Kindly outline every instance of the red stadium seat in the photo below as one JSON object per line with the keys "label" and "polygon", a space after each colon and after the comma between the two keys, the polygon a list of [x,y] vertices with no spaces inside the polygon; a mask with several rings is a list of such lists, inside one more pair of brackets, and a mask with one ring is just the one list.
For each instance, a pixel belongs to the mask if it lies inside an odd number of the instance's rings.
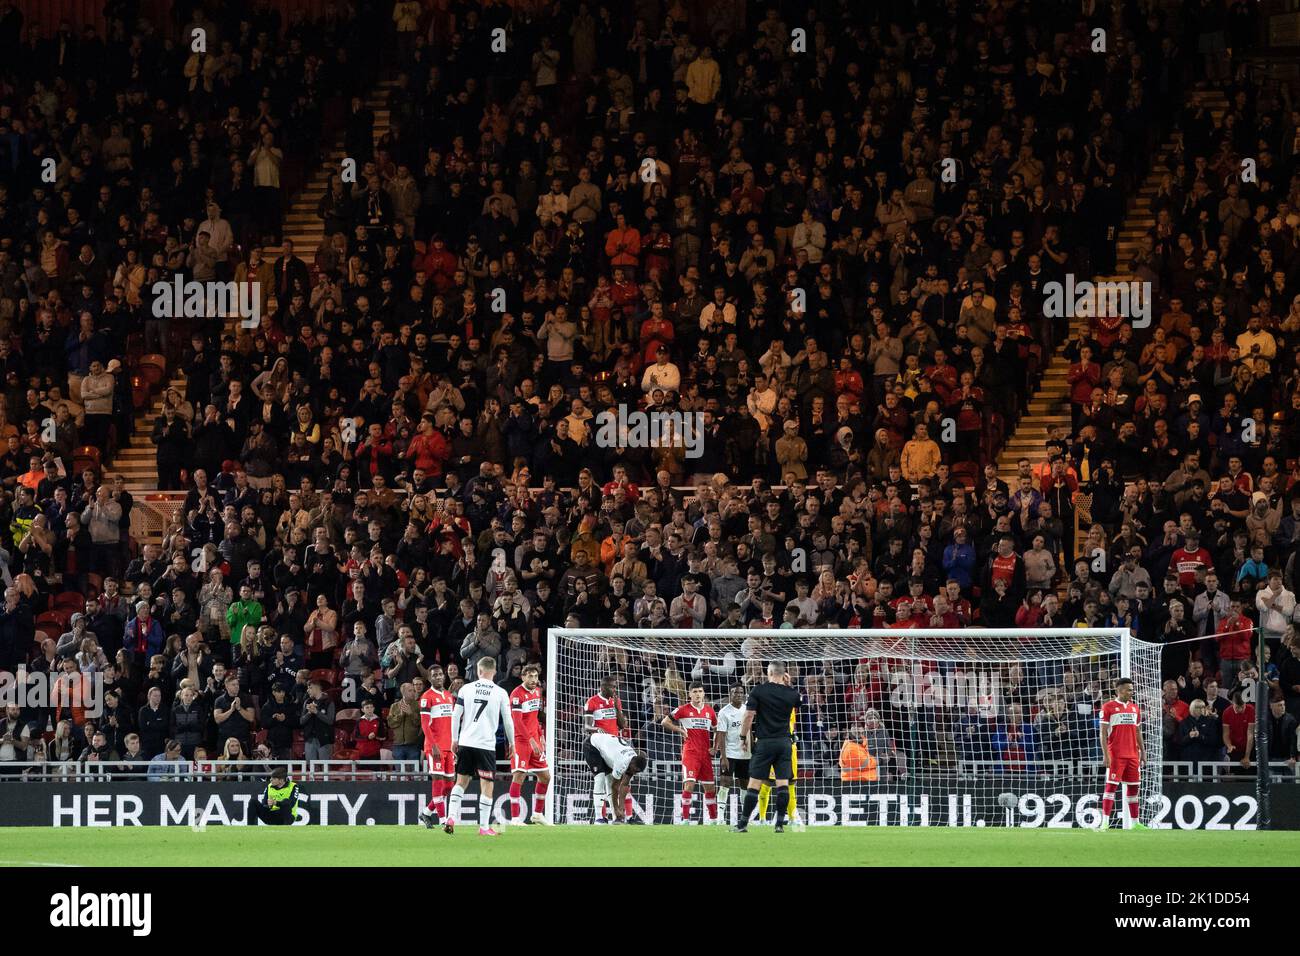
{"label": "red stadium seat", "polygon": [[70,630],[71,612],[58,609],[53,609],[42,613],[35,618],[35,624],[40,625],[49,625],[59,629],[59,635]]}
{"label": "red stadium seat", "polygon": [[954,480],[959,481],[969,490],[974,491],[979,473],[979,467],[977,463],[970,461],[958,461],[951,466],[951,475]]}
{"label": "red stadium seat", "polygon": [[356,721],[360,719],[361,715],[360,709],[355,707],[351,707],[336,711],[336,723],[344,721]]}
{"label": "red stadium seat", "polygon": [[66,609],[73,612],[79,612],[83,610],[85,601],[85,597],[80,592],[74,591],[64,591],[55,596],[53,607],[57,609]]}
{"label": "red stadium seat", "polygon": [[73,465],[73,474],[79,475],[88,468],[99,474],[101,466],[101,451],[95,446],[85,445],[74,449],[72,457]]}
{"label": "red stadium seat", "polygon": [[167,360],[164,355],[154,353],[142,356],[137,367],[139,375],[145,385],[151,392],[156,391],[158,386],[164,382],[166,376]]}
{"label": "red stadium seat", "polygon": [[332,669],[326,668],[319,668],[311,671],[310,676],[310,681],[318,681],[326,688],[332,688],[335,683],[335,673]]}

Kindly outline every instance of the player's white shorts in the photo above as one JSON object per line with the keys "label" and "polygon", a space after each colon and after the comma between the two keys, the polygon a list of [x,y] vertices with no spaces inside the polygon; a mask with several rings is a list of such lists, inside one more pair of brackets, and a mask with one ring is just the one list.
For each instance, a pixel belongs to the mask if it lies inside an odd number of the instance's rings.
{"label": "player's white shorts", "polygon": [[455,776],[455,758],[448,747],[442,750],[436,759],[429,753],[425,754],[427,770],[430,775],[437,777],[451,778]]}

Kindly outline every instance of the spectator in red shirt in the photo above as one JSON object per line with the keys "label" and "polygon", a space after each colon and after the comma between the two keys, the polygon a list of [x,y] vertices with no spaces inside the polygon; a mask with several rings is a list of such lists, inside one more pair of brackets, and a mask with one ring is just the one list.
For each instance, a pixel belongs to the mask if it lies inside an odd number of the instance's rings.
{"label": "spectator in red shirt", "polygon": [[1066,377],[1070,387],[1070,400],[1074,410],[1076,426],[1080,409],[1090,401],[1093,389],[1102,384],[1101,367],[1092,360],[1092,348],[1085,345],[1080,348],[1079,361],[1071,364]]}
{"label": "spectator in red shirt", "polygon": [[1213,557],[1209,551],[1200,546],[1200,532],[1192,531],[1187,533],[1182,547],[1174,551],[1170,561],[1170,570],[1177,573],[1179,586],[1186,590],[1195,589],[1207,570],[1213,567]]}
{"label": "spectator in red shirt", "polygon": [[1234,772],[1245,772],[1251,769],[1251,756],[1253,752],[1256,717],[1255,706],[1244,702],[1242,687],[1236,687],[1231,694],[1232,704],[1222,712],[1222,717],[1224,746],[1227,751],[1229,760],[1240,764],[1241,770],[1234,768]]}
{"label": "spectator in red shirt", "polygon": [[381,721],[379,715],[375,711],[375,704],[373,700],[367,699],[362,702],[361,709],[362,714],[356,726],[356,753],[357,759],[368,760],[381,758]]}

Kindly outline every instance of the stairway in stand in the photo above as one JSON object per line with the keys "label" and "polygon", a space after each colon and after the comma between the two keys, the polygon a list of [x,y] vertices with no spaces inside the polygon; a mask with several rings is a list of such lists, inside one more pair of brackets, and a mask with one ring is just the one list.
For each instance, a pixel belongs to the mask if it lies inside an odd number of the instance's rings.
{"label": "stairway in stand", "polygon": [[[159,489],[157,485],[156,451],[151,439],[153,425],[162,408],[161,390],[145,411],[137,415],[134,433],[128,444],[119,450],[108,473],[124,475],[126,488],[137,504],[132,513],[132,534],[141,543],[159,543],[176,505],[163,500],[162,492],[179,492],[181,489]],[[284,222],[283,235],[294,243],[296,255],[311,266],[316,250],[325,237],[323,222],[317,214],[318,204],[326,192],[331,176],[335,175],[344,156],[343,135],[340,130],[334,146],[291,203]],[[366,104],[375,114],[374,137],[376,141],[389,130],[388,92],[397,85],[395,80],[382,80],[370,94]],[[168,384],[184,392],[186,380],[183,369],[171,369]],[[263,258],[273,262],[281,253],[283,247],[263,247]],[[227,319],[227,331],[234,333],[236,319]],[[151,507],[146,496],[153,496],[158,506]]]}
{"label": "stairway in stand", "polygon": [[[1031,396],[1026,413],[1000,453],[997,464],[1000,476],[1005,480],[1016,473],[1019,458],[1029,458],[1034,464],[1043,459],[1045,442],[1058,434],[1067,435],[1072,427],[1067,377],[1070,363],[1065,356],[1065,346],[1088,322],[1087,318],[1076,317],[1070,320],[1069,333],[1060,339],[1060,344],[1048,362],[1037,391]],[[1128,264],[1139,248],[1140,240],[1155,224],[1152,202],[1162,177],[1172,170],[1168,164],[1176,144],[1171,141],[1161,146],[1148,176],[1130,203],[1120,231],[1117,247],[1118,274],[1092,277],[1094,281],[1131,281]],[[1226,98],[1219,91],[1197,91],[1189,94],[1191,101],[1208,105],[1217,124],[1229,106]]]}

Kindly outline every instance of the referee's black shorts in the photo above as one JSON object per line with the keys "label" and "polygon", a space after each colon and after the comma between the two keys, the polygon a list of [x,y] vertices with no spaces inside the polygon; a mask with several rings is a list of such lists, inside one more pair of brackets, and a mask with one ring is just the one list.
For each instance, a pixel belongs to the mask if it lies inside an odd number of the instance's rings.
{"label": "referee's black shorts", "polygon": [[490,780],[494,777],[496,766],[496,755],[495,750],[491,750],[461,746],[458,751],[456,766],[457,776],[476,776],[484,780]]}
{"label": "referee's black shorts", "polygon": [[749,777],[753,779],[766,780],[770,774],[777,780],[789,780],[792,775],[792,741],[789,736],[757,739],[749,764]]}

